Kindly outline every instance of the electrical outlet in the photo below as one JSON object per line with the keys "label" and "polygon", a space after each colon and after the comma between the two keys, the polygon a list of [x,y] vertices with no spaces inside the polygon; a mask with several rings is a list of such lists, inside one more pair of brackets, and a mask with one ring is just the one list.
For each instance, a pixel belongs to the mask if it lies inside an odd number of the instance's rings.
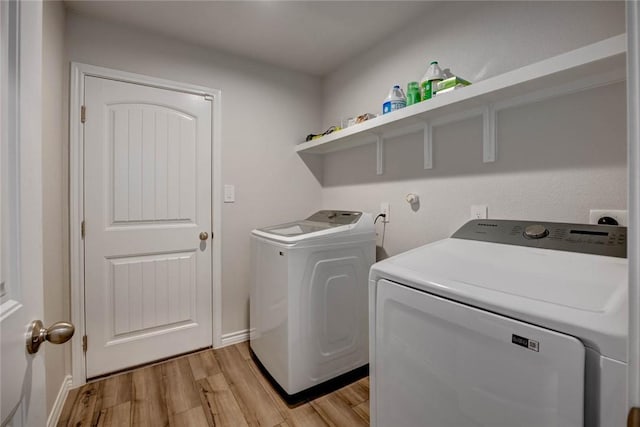
{"label": "electrical outlet", "polygon": [[384,219],[383,217],[383,222],[388,223],[390,220],[390,206],[388,202],[382,202],[380,205],[380,213],[385,215]]}
{"label": "electrical outlet", "polygon": [[471,208],[471,219],[487,219],[488,217],[488,206],[486,205],[472,205]]}
{"label": "electrical outlet", "polygon": [[603,217],[609,217],[613,218],[617,221],[620,226],[628,226],[628,214],[627,210],[596,209],[591,209],[589,215],[589,224],[597,224],[599,219]]}

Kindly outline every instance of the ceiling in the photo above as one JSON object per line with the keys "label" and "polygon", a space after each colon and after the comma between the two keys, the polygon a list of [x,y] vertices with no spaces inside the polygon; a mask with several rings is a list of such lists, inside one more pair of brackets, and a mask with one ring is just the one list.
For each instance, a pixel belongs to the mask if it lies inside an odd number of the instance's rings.
{"label": "ceiling", "polygon": [[272,0],[252,1],[107,1],[96,0],[77,1],[66,0],[65,5],[75,12],[143,29],[185,41],[318,76],[326,75],[351,58],[370,48],[391,34],[420,19],[435,2],[429,1],[281,1]]}

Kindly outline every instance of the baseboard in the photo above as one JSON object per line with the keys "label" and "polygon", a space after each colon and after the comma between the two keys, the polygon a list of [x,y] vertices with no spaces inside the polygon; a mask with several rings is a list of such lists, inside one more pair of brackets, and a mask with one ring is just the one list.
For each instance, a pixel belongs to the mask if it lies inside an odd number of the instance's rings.
{"label": "baseboard", "polygon": [[249,329],[242,330],[233,332],[222,335],[221,343],[220,347],[224,347],[235,344],[243,342],[249,340]]}
{"label": "baseboard", "polygon": [[55,427],[58,423],[62,410],[70,389],[72,388],[72,375],[66,375],[63,380],[57,396],[47,420],[47,427]]}

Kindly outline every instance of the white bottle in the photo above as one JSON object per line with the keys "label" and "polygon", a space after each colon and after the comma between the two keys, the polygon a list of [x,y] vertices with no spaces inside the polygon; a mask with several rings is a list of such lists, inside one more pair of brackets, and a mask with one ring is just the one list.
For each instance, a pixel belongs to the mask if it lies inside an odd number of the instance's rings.
{"label": "white bottle", "polygon": [[390,91],[388,96],[385,100],[383,104],[383,115],[393,111],[406,107],[406,97],[403,91],[399,85],[395,85]]}
{"label": "white bottle", "polygon": [[435,85],[437,82],[443,80],[443,72],[439,66],[437,61],[432,61],[427,71],[423,77],[420,84],[421,100],[423,101],[431,98],[436,92]]}
{"label": "white bottle", "polygon": [[455,77],[451,71],[450,72],[450,68],[445,68],[442,72],[442,79],[444,80],[453,77]]}

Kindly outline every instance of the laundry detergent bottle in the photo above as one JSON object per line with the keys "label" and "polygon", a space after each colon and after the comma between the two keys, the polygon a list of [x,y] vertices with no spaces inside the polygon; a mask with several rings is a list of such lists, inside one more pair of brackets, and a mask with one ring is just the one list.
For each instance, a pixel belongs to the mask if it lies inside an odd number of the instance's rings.
{"label": "laundry detergent bottle", "polygon": [[443,72],[439,66],[437,61],[432,61],[430,65],[422,79],[420,85],[421,100],[423,101],[432,98],[436,91],[436,86],[437,82],[443,80]]}
{"label": "laundry detergent bottle", "polygon": [[399,85],[395,85],[390,91],[388,96],[385,100],[383,104],[383,115],[399,109],[406,107],[407,100],[405,95]]}

